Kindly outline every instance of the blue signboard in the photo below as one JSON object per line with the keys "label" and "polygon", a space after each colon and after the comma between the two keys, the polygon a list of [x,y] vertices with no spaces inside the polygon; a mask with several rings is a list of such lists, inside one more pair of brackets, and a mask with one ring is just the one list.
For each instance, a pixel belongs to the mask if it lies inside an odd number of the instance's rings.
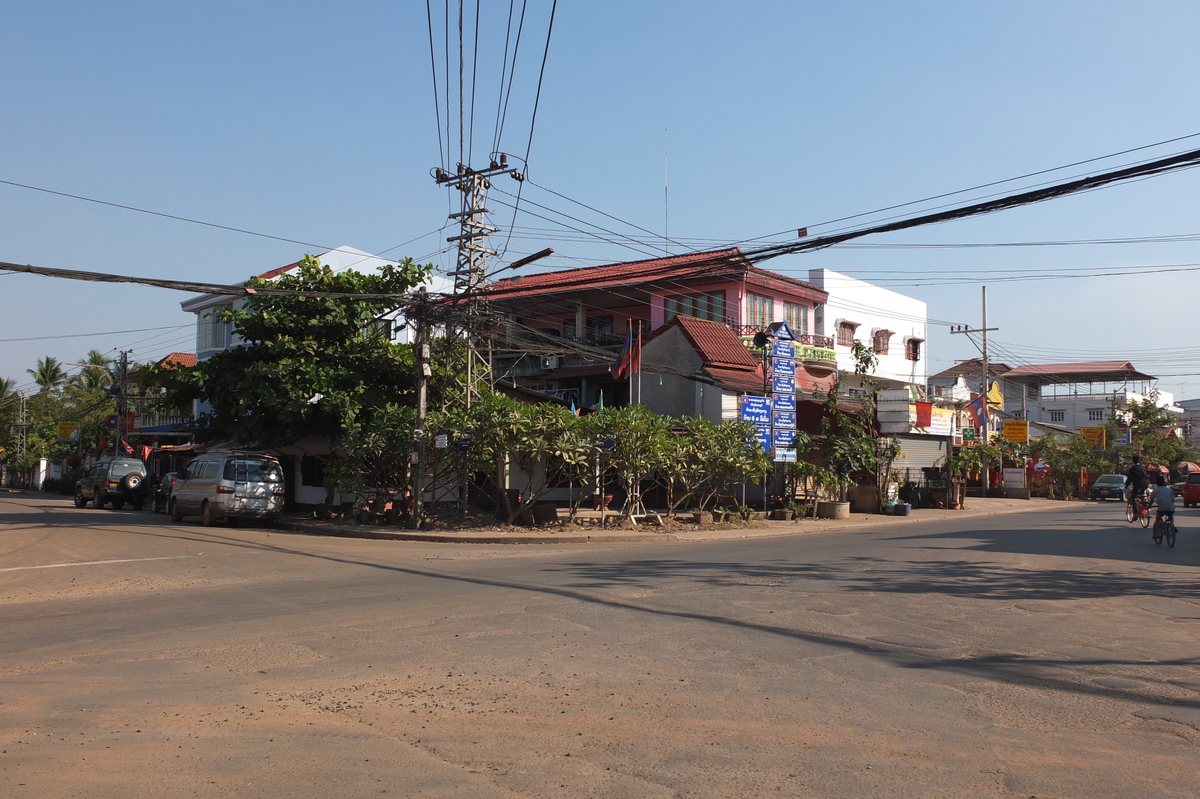
{"label": "blue signboard", "polygon": [[772,348],[771,353],[774,358],[782,358],[795,359],[795,346],[793,341],[775,339],[772,344]]}
{"label": "blue signboard", "polygon": [[780,375],[772,377],[772,389],[773,393],[782,394],[795,394],[796,390],[796,384],[794,376],[786,375]]}
{"label": "blue signboard", "polygon": [[743,395],[741,399],[741,420],[759,425],[769,425],[771,420],[770,413],[770,400],[766,397]]}
{"label": "blue signboard", "polygon": [[772,371],[774,375],[795,376],[795,360],[780,358],[774,358],[772,361]]}
{"label": "blue signboard", "polygon": [[774,394],[772,398],[772,409],[775,411],[797,411],[796,396],[793,394]]}
{"label": "blue signboard", "polygon": [[778,428],[796,429],[796,414],[792,411],[781,411],[777,410],[773,412],[773,427]]}
{"label": "blue signboard", "polygon": [[779,462],[792,463],[797,462],[797,452],[795,448],[777,447],[774,452],[774,461]]}
{"label": "blue signboard", "polygon": [[771,447],[772,433],[770,427],[760,425],[756,427],[755,442],[762,447],[764,451],[771,452]]}
{"label": "blue signboard", "polygon": [[778,429],[773,430],[773,443],[776,448],[785,447],[791,448],[795,442],[796,430]]}

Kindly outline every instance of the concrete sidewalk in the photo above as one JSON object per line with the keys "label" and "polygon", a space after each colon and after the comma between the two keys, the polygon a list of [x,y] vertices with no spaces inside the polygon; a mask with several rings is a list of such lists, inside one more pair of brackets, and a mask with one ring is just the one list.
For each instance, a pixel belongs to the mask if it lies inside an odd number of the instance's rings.
{"label": "concrete sidewalk", "polygon": [[285,517],[279,527],[301,534],[401,541],[490,544],[562,544],[681,541],[696,541],[783,536],[840,530],[848,531],[885,526],[896,526],[972,517],[1062,508],[1063,502],[1043,499],[972,498],[967,498],[965,509],[958,510],[934,509],[915,509],[903,517],[874,514],[852,514],[848,520],[807,519],[796,521],[762,521],[696,525],[690,521],[670,523],[661,527],[649,523],[630,528],[583,523],[523,527],[493,526],[487,527],[438,529],[417,531],[379,525],[361,525],[351,520],[322,520],[299,516]]}

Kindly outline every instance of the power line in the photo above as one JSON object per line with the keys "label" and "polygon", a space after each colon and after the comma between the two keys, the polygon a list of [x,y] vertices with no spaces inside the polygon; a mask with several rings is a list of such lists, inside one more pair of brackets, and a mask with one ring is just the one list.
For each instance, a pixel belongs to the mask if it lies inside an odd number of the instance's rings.
{"label": "power line", "polygon": [[63,334],[59,335],[15,338],[0,339],[0,343],[24,342],[31,341],[93,337],[107,335],[114,335],[164,330],[176,330],[191,326],[189,325],[179,325],[150,328],[75,334]]}

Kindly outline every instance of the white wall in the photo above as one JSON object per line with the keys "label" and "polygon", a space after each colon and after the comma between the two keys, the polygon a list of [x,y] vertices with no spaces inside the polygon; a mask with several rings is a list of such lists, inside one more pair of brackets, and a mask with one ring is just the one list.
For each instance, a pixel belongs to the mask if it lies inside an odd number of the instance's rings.
{"label": "white wall", "polygon": [[[824,269],[811,269],[809,273],[809,282],[825,290],[830,295],[821,315],[823,329],[812,332],[836,338],[838,326],[842,320],[858,324],[855,338],[868,346],[872,346],[874,332],[882,328],[892,332],[887,353],[879,355],[879,363],[874,376],[924,386],[927,378],[927,306],[925,302],[843,274]],[[853,371],[854,363],[849,347],[835,345],[839,370]],[[921,339],[920,360],[911,362],[905,358],[906,341],[911,338]]]}

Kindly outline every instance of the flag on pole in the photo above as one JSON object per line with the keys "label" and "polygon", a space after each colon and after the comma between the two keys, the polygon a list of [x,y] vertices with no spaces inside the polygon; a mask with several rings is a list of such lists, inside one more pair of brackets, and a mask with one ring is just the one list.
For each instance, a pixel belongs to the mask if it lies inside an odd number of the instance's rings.
{"label": "flag on pole", "polygon": [[981,395],[968,405],[968,410],[971,415],[978,425],[987,425],[990,420],[987,403],[987,399],[985,395]]}
{"label": "flag on pole", "polygon": [[618,379],[628,377],[639,368],[641,359],[640,346],[641,342],[640,327],[635,341],[633,333],[633,325],[631,320],[624,345],[616,360],[610,368],[611,375]]}
{"label": "flag on pole", "polygon": [[120,439],[120,451],[127,455],[133,455],[133,448],[125,439]]}

